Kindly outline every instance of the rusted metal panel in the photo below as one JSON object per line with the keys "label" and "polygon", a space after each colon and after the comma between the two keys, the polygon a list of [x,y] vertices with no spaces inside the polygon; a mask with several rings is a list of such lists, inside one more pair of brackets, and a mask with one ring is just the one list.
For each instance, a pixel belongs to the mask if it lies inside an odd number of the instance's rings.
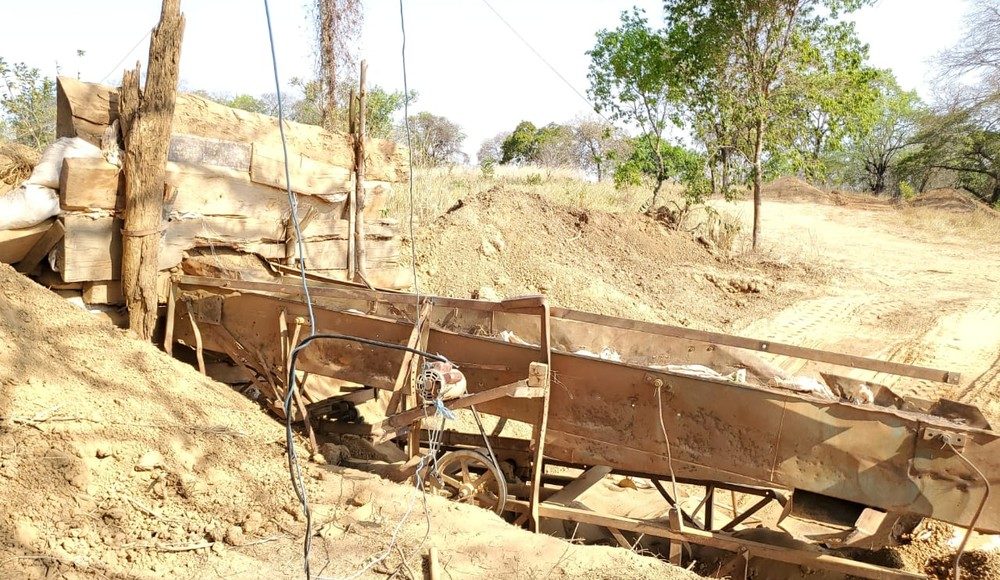
{"label": "rusted metal panel", "polygon": [[[699,378],[555,351],[553,355],[546,455],[558,460],[668,476],[670,469],[658,411],[670,440],[674,472],[681,477],[805,490],[895,512],[906,512],[967,526],[986,489],[953,449],[924,436],[927,427],[954,434],[951,442],[995,484],[1000,483],[1000,437],[992,431],[967,427],[939,417],[891,408],[831,401],[790,391]],[[529,364],[540,357],[539,348],[434,328],[429,335],[428,350],[446,355],[463,369],[472,394],[524,379]],[[305,316],[305,308],[298,300],[248,294],[224,296],[221,325],[261,362],[261,367],[280,369],[277,316],[283,308],[291,317]],[[331,340],[304,351],[299,369],[381,388],[392,388],[401,360],[401,353]],[[372,316],[317,307],[318,329],[404,344],[412,331],[412,322],[402,318]],[[537,317],[502,312],[483,309],[477,304],[471,317],[484,324],[488,314],[492,333],[498,322],[523,329],[526,340],[537,339]],[[503,399],[481,404],[480,411],[531,423],[537,419],[537,405],[525,400]],[[619,344],[665,343],[660,352],[669,353],[691,347],[665,336],[618,328]],[[1000,497],[994,496],[976,527],[988,532],[1000,532]],[[573,325],[553,321],[555,343],[573,344]],[[214,325],[204,325],[205,349],[224,351]],[[176,317],[178,337],[187,336],[185,307],[179,302]],[[606,335],[591,327],[578,335],[581,343]],[[432,314],[432,320],[449,315],[445,308]],[[462,301],[450,300],[449,309],[461,306]],[[357,300],[360,292],[352,289],[349,300]]]}

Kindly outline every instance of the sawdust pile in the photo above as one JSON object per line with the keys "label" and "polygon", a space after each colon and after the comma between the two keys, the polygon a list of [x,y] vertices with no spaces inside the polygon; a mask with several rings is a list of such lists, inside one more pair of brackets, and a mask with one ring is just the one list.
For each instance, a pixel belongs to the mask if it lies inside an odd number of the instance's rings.
{"label": "sawdust pile", "polygon": [[686,232],[672,231],[648,216],[632,213],[610,213],[569,207],[502,185],[461,200],[444,215],[417,232],[417,266],[422,291],[441,295],[493,299],[543,293],[562,306],[616,316],[717,329],[730,328],[736,317],[765,314],[789,298],[783,279],[802,276],[796,266],[778,265],[731,257],[708,250]]}
{"label": "sawdust pile", "polygon": [[807,202],[822,204],[835,204],[835,197],[796,177],[782,177],[764,185],[761,192],[763,200]]}
{"label": "sawdust pile", "polygon": [[[180,577],[274,578],[300,576],[304,522],[289,484],[282,426],[244,397],[92,315],[79,310],[0,263],[0,578],[96,577],[147,578]],[[384,550],[410,505],[414,508],[399,532],[396,547],[370,569],[380,575],[419,573],[422,555],[431,544],[439,548],[444,572],[450,577],[511,577],[694,578],[689,573],[658,560],[615,548],[575,545],[510,526],[493,513],[427,495],[425,515],[421,496],[413,490],[364,472],[318,463],[302,464],[314,518],[312,573],[338,577],[352,574]]]}
{"label": "sawdust pile", "polygon": [[[966,531],[944,523],[925,519],[910,535],[911,542],[892,549],[902,557],[907,569],[923,572],[930,577],[945,580],[953,578],[957,543]],[[992,580],[1000,577],[1000,551],[976,549],[973,542],[963,556],[960,564],[962,580]]]}

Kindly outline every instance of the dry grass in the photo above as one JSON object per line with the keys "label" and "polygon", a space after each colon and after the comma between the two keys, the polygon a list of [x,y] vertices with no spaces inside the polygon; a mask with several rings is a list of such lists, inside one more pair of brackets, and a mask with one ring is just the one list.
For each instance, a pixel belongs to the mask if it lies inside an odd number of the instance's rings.
{"label": "dry grass", "polygon": [[915,235],[930,239],[939,239],[943,237],[956,236],[986,243],[995,243],[1000,235],[1000,212],[988,208],[976,209],[972,211],[950,211],[943,208],[904,206],[897,210],[901,224]]}
{"label": "dry grass", "polygon": [[[611,181],[594,182],[577,171],[529,166],[519,167],[498,166],[492,175],[485,175],[481,169],[464,167],[417,169],[414,173],[415,220],[419,223],[426,223],[443,214],[459,200],[497,187],[540,195],[557,203],[581,209],[615,212],[638,212],[651,193],[650,188],[640,187],[617,189]],[[386,216],[404,222],[408,219],[409,203],[406,184],[396,188],[387,205]]]}
{"label": "dry grass", "polygon": [[0,141],[0,184],[18,185],[28,177],[40,158],[40,153],[32,148],[17,143]]}

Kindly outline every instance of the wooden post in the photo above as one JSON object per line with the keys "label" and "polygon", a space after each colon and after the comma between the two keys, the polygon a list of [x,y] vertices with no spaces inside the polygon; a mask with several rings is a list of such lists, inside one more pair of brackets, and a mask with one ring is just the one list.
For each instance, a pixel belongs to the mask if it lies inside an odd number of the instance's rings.
{"label": "wooden post", "polygon": [[355,265],[356,269],[355,273],[367,284],[365,229],[364,211],[366,203],[366,196],[364,188],[365,166],[366,110],[367,93],[366,88],[366,81],[367,63],[363,59],[360,68],[360,78],[358,98],[357,133],[355,137],[355,171],[356,175],[355,190],[355,203],[354,207],[355,221],[353,234],[356,257]]}
{"label": "wooden post", "polygon": [[129,315],[129,326],[143,339],[148,340],[152,337],[157,317],[157,278],[162,214],[165,192],[164,177],[178,81],[180,52],[185,19],[180,12],[180,0],[163,0],[160,21],[151,34],[145,91],[139,89],[140,66],[125,72],[119,94],[119,113],[125,144],[123,160],[125,191],[124,226],[122,232],[121,280]]}

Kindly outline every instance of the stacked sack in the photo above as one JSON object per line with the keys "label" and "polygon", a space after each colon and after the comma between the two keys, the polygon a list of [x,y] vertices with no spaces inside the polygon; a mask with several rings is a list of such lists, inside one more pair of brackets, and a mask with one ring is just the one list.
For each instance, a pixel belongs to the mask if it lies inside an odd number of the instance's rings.
{"label": "stacked sack", "polygon": [[18,187],[0,197],[0,230],[25,228],[33,226],[59,214],[60,208],[58,191],[62,166],[64,158],[101,158],[103,154],[100,148],[80,138],[62,137],[45,150],[29,178]]}

